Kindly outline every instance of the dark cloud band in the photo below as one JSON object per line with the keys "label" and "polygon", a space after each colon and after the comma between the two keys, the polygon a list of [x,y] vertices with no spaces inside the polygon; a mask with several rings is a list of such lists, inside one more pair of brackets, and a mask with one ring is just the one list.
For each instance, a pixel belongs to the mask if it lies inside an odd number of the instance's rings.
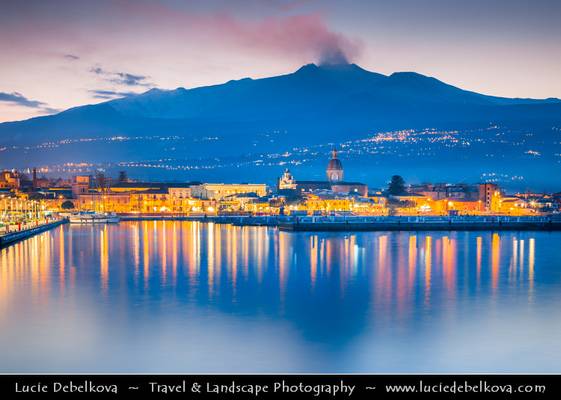
{"label": "dark cloud band", "polygon": [[94,98],[103,99],[110,99],[126,97],[135,95],[138,93],[130,92],[124,92],[108,90],[89,90],[89,91],[93,96]]}
{"label": "dark cloud band", "polygon": [[111,83],[126,86],[140,86],[149,87],[154,86],[148,82],[147,83],[148,76],[133,74],[125,72],[114,72],[108,71],[98,66],[90,68],[90,72],[101,77]]}
{"label": "dark cloud band", "polygon": [[9,93],[5,92],[0,92],[0,102],[5,102],[29,108],[38,109],[48,113],[53,113],[58,112],[58,110],[51,108],[45,103],[40,101],[34,100],[29,99],[20,93],[16,92]]}

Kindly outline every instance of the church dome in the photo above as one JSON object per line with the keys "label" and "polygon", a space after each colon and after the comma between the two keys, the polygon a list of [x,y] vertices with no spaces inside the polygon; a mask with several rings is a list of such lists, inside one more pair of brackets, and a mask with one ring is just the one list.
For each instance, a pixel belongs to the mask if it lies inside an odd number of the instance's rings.
{"label": "church dome", "polygon": [[337,157],[337,150],[333,149],[331,153],[331,158],[328,164],[327,170],[343,170],[343,167],[341,162]]}
{"label": "church dome", "polygon": [[343,167],[341,161],[337,157],[337,152],[334,148],[332,151],[332,157],[329,162],[326,171],[328,180],[331,182],[337,182],[342,181],[343,177]]}
{"label": "church dome", "polygon": [[334,158],[329,161],[327,169],[332,170],[341,170],[343,169],[341,161],[338,159]]}

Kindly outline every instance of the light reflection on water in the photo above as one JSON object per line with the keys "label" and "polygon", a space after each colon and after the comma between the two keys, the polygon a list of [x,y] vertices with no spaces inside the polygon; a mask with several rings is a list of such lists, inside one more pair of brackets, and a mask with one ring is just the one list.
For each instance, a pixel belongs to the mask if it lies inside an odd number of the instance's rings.
{"label": "light reflection on water", "polygon": [[440,232],[286,233],[270,228],[232,226],[191,222],[143,222],[101,226],[62,226],[0,251],[0,371],[116,372],[127,371],[184,372],[416,372],[561,371],[561,341],[557,338],[561,327],[561,256],[556,250],[561,234],[542,232]]}

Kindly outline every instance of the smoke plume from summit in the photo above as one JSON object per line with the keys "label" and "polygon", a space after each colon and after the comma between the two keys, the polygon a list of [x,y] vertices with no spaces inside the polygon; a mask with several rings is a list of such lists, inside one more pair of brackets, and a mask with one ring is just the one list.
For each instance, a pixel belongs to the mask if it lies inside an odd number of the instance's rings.
{"label": "smoke plume from summit", "polygon": [[263,21],[260,27],[254,31],[256,42],[265,47],[278,51],[296,58],[301,58],[305,61],[312,60],[320,64],[346,64],[356,59],[361,51],[361,43],[346,36],[330,29],[318,14],[293,16],[284,18],[270,19]]}
{"label": "smoke plume from summit", "polygon": [[225,40],[234,41],[249,49],[279,54],[285,57],[296,58],[300,62],[308,62],[312,60],[320,64],[345,64],[355,60],[361,50],[361,43],[346,36],[329,29],[322,17],[316,14],[307,14],[284,17],[270,17],[257,22],[242,21],[229,16],[213,17],[211,23],[205,20],[206,28],[213,27],[215,33]]}

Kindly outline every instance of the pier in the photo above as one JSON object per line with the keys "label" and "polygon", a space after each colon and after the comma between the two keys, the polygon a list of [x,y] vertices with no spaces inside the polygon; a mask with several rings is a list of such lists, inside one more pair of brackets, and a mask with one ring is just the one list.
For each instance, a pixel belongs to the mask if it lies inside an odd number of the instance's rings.
{"label": "pier", "polygon": [[236,226],[279,226],[280,224],[293,222],[295,217],[285,216],[259,216],[237,215],[212,215],[204,216],[196,215],[142,214],[133,215],[127,214],[120,214],[121,221],[187,221],[204,222],[222,224],[230,224]]}
{"label": "pier", "polygon": [[367,217],[349,216],[347,217],[298,217],[294,221],[279,224],[279,229],[283,231],[462,231],[493,230],[540,231],[561,231],[561,219],[543,216],[537,217],[484,216],[401,216]]}
{"label": "pier", "polygon": [[199,216],[161,215],[148,215],[122,216],[121,220],[157,220],[210,222],[220,224],[230,224],[236,226],[264,226],[277,227],[283,231],[389,231],[470,230],[495,230],[556,231],[561,230],[561,216],[530,216],[526,217],[504,216],[351,216],[227,216]]}
{"label": "pier", "polygon": [[53,222],[43,224],[33,227],[21,230],[0,235],[0,248],[3,248],[12,244],[48,230],[67,222],[67,219],[60,219]]}

